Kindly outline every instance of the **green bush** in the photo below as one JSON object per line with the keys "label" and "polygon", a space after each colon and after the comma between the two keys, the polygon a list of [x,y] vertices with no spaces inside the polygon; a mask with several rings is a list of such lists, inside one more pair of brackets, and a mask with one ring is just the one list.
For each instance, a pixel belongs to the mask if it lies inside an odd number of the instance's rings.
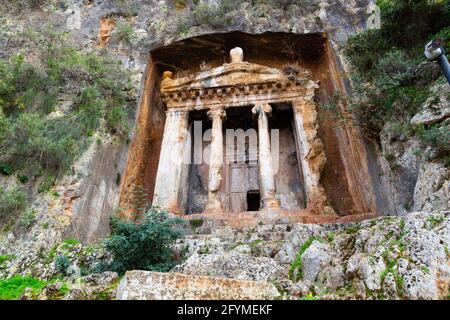
{"label": "green bush", "polygon": [[19,225],[23,227],[24,228],[28,228],[32,226],[36,220],[36,214],[35,210],[31,209],[32,208],[27,208],[21,216],[19,220]]}
{"label": "green bush", "polygon": [[14,214],[21,210],[25,209],[27,205],[27,198],[25,194],[20,187],[13,187],[6,189],[0,186],[0,217],[10,217]]}
{"label": "green bush", "polygon": [[425,0],[382,0],[377,2],[381,9],[382,21],[381,30],[367,30],[350,37],[344,47],[344,53],[349,60],[352,67],[352,75],[355,94],[351,102],[351,109],[356,116],[363,131],[368,138],[379,140],[380,132],[386,122],[407,124],[412,116],[416,113],[429,95],[429,88],[435,80],[427,67],[423,68],[419,71],[418,66],[425,61],[423,54],[423,47],[426,41],[437,34],[446,35],[450,16],[450,5],[449,1],[437,2],[432,2]]}
{"label": "green bush", "polygon": [[164,272],[170,270],[175,264],[173,253],[171,247],[175,240],[182,236],[182,220],[178,218],[170,218],[167,212],[152,208],[147,210],[135,221],[124,219],[114,216],[111,223],[112,231],[112,235],[104,241],[105,248],[113,254],[113,261],[104,268],[121,273],[134,269],[143,270],[161,271]]}
{"label": "green bush", "polygon": [[[7,174],[17,172],[22,176],[33,178],[42,175],[56,176],[67,171],[76,159],[90,144],[92,135],[100,129],[124,138],[128,135],[131,110],[127,106],[128,92],[130,88],[130,75],[122,66],[120,61],[113,60],[103,51],[88,53],[83,53],[76,48],[65,33],[57,32],[51,27],[42,30],[26,30],[23,36],[30,41],[28,45],[34,48],[38,62],[29,63],[24,55],[19,54],[7,59],[0,59],[0,134],[0,172]],[[62,94],[72,104],[68,109],[58,110],[58,100]],[[55,111],[59,112],[55,115],[51,115]]]}
{"label": "green bush", "polygon": [[447,27],[450,20],[450,6],[448,1],[436,2],[431,2],[427,0],[383,0],[378,2],[381,9],[382,21],[381,29],[369,30],[359,33],[349,38],[347,43],[344,48],[344,52],[351,62],[356,71],[367,78],[365,79],[370,79],[372,75],[371,71],[385,55],[389,51],[396,49],[404,51],[407,55],[420,56],[422,55],[424,43],[432,35]]}
{"label": "green bush", "polygon": [[426,126],[422,125],[416,128],[417,135],[424,146],[428,146],[432,147],[436,158],[443,159],[444,164],[450,167],[450,124],[435,124],[437,125]]}
{"label": "green bush", "polygon": [[135,38],[135,35],[133,27],[128,23],[119,23],[116,28],[115,27],[114,33],[117,38],[118,41],[123,42],[127,44],[132,44]]}
{"label": "green bush", "polygon": [[60,254],[56,256],[55,261],[55,268],[58,273],[64,276],[66,276],[68,270],[71,265],[71,263],[70,259],[66,256],[62,254]]}

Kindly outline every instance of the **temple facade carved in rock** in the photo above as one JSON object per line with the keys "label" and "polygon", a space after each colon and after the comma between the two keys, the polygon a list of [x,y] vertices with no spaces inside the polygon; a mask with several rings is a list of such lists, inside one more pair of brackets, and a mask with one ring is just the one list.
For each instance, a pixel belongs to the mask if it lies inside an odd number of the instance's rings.
{"label": "temple facade carved in rock", "polygon": [[321,174],[326,161],[324,146],[319,136],[317,105],[314,101],[315,92],[319,85],[306,69],[300,68],[293,74],[287,74],[282,70],[244,61],[242,48],[236,47],[230,51],[230,62],[223,65],[178,78],[170,71],[163,72],[160,93],[166,108],[166,117],[152,204],[180,214],[226,212],[235,213],[251,211],[285,211],[306,210],[328,214],[334,214],[321,183]]}

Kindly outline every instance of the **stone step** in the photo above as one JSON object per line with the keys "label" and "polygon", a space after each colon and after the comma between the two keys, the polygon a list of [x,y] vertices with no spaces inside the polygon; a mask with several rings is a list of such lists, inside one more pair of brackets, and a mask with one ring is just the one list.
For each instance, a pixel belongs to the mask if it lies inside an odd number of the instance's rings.
{"label": "stone step", "polygon": [[117,290],[117,300],[213,300],[217,299],[226,300],[241,300],[274,299],[279,297],[279,293],[272,283],[224,278],[204,276],[195,276],[178,273],[165,273],[135,270],[137,271],[128,271],[122,279]]}
{"label": "stone step", "polygon": [[240,213],[218,212],[186,215],[182,217],[194,225],[200,225],[199,229],[207,230],[209,232],[227,227],[238,228],[253,227],[263,225],[273,225],[312,224],[333,224],[357,222],[369,219],[376,218],[376,214],[370,213],[356,214],[344,216],[319,214],[312,214],[306,210],[291,211],[280,209],[270,209],[253,212],[244,212]]}

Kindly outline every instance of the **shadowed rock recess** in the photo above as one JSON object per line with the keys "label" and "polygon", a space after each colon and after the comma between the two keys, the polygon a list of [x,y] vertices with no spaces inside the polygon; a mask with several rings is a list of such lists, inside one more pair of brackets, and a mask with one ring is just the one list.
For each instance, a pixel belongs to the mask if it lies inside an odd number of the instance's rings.
{"label": "shadowed rock recess", "polygon": [[[0,287],[9,281],[24,281],[26,290],[6,296],[0,289],[0,299],[116,299],[121,300],[170,299],[448,299],[450,292],[450,170],[433,148],[424,146],[418,135],[406,135],[395,121],[384,121],[377,140],[367,137],[351,101],[359,80],[350,77],[354,69],[343,53],[349,37],[367,29],[374,1],[292,1],[293,5],[283,6],[274,1],[220,1],[125,0],[121,1],[41,0],[29,4],[24,1],[0,4],[0,72],[12,87],[0,87],[6,98],[0,97],[0,152],[0,200]],[[118,211],[121,218],[137,219],[142,206],[154,206],[182,219],[185,232],[170,247],[168,257],[176,263],[156,269],[151,264],[140,270],[128,269],[124,274],[114,267],[115,257],[104,242],[112,234],[110,216]],[[450,112],[450,86],[434,75],[422,102],[407,119],[408,131],[425,132],[427,139],[448,149],[432,132],[447,128]],[[52,162],[36,155],[62,148],[55,165],[58,169],[77,145],[83,145],[65,169],[48,172],[42,168]],[[48,132],[37,134],[43,128],[59,133],[84,122],[90,123],[68,143],[51,141]],[[27,160],[25,169],[16,167],[13,156],[21,152],[43,165],[35,170]],[[416,78],[437,67],[423,62],[414,72]],[[65,130],[53,128],[62,118]],[[11,148],[18,141],[27,148]],[[39,80],[54,85],[35,86]],[[379,84],[366,84],[365,90]]]}

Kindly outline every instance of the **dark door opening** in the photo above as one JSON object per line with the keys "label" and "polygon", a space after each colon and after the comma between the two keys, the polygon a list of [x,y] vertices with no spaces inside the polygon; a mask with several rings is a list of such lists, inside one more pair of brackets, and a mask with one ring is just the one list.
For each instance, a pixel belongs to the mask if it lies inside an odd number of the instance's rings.
{"label": "dark door opening", "polygon": [[260,192],[258,191],[248,191],[247,194],[247,211],[259,211],[260,209]]}

